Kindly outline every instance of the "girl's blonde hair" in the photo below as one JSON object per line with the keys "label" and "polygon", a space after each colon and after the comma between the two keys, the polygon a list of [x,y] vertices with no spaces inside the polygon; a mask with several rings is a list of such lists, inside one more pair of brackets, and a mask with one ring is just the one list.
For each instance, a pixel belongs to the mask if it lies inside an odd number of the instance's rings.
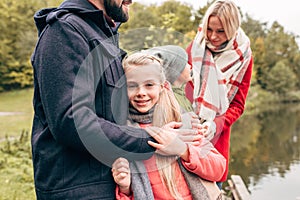
{"label": "girl's blonde hair", "polygon": [[239,10],[234,2],[229,0],[217,0],[209,7],[205,14],[203,18],[203,32],[207,40],[207,35],[208,21],[210,16],[218,16],[224,28],[224,30],[228,40],[229,40],[234,37],[237,31],[241,24],[241,18]]}
{"label": "girl's blonde hair", "polygon": [[[126,57],[123,61],[123,66],[125,73],[137,67],[141,67],[147,65],[157,65],[161,71],[159,79],[160,83],[164,86],[160,94],[160,96],[154,110],[153,117],[152,125],[154,126],[161,127],[168,123],[173,121],[180,122],[181,120],[180,107],[170,87],[166,81],[165,75],[163,67],[163,61],[155,56],[144,53],[138,52],[130,55]],[[156,162],[162,182],[168,189],[171,195],[176,199],[183,199],[177,189],[176,182],[176,178],[177,176],[175,170],[176,162],[176,158],[173,156],[160,156],[158,153],[156,156]],[[167,84],[168,88],[165,84]],[[136,75],[139,76],[139,74]]]}

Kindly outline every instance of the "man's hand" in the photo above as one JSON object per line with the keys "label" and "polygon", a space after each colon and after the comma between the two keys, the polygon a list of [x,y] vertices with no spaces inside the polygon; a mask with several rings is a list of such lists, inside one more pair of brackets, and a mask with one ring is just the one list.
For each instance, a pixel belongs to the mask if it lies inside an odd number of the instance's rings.
{"label": "man's hand", "polygon": [[157,143],[150,141],[147,143],[157,149],[157,153],[162,155],[171,156],[180,156],[185,153],[186,153],[187,149],[187,147],[186,143],[179,138],[178,134],[171,130],[174,130],[172,129],[166,129],[154,127],[150,127],[146,128],[146,130],[157,142]]}

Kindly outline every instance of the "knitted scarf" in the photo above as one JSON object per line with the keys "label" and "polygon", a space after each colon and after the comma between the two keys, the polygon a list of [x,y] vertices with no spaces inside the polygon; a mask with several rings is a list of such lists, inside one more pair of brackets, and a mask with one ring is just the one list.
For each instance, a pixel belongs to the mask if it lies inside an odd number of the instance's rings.
{"label": "knitted scarf", "polygon": [[194,89],[194,104],[193,104],[195,111],[202,119],[209,120],[213,120],[216,115],[224,114],[228,108],[238,89],[239,84],[241,83],[250,61],[252,54],[250,47],[250,41],[241,28],[239,28],[235,36],[219,49],[211,45],[205,38],[201,26],[199,30],[193,42],[191,52],[193,69]]}
{"label": "knitted scarf", "polygon": [[[217,186],[215,182],[212,182],[201,179],[201,178],[185,169],[185,168],[178,159],[178,163],[186,181],[189,187],[193,199],[198,200],[221,200],[222,196],[221,192]],[[142,161],[130,162],[131,178],[131,188],[133,193],[134,199],[139,200],[154,200],[154,198],[152,190],[146,169]]]}
{"label": "knitted scarf", "polygon": [[129,119],[133,122],[145,124],[149,124],[152,123],[153,118],[153,114],[155,107],[154,105],[148,112],[142,113],[138,111],[133,107],[132,106],[131,104],[129,107]]}

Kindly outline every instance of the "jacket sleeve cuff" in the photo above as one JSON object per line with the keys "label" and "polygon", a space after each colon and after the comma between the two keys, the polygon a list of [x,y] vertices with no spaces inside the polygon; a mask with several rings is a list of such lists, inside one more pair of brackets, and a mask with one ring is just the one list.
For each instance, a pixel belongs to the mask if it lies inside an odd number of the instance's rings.
{"label": "jacket sleeve cuff", "polygon": [[193,162],[191,162],[194,157],[198,155],[195,155],[195,151],[191,151],[191,148],[194,148],[189,144],[187,144],[189,153],[189,157],[188,161],[186,161],[182,159],[181,160],[182,163],[184,167],[190,171],[192,171],[196,169],[197,168],[197,164]]}
{"label": "jacket sleeve cuff", "polygon": [[121,192],[118,186],[116,186],[116,199],[119,200],[133,200],[133,198],[134,200],[133,195],[131,191],[130,195],[127,195]]}

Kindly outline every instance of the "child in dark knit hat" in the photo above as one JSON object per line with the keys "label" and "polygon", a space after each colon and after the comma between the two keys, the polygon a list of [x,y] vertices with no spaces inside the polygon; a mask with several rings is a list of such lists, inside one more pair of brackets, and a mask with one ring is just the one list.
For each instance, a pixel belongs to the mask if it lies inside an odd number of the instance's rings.
{"label": "child in dark knit hat", "polygon": [[188,63],[188,56],[186,52],[182,47],[174,45],[166,45],[164,46],[159,46],[151,48],[144,51],[150,54],[158,57],[163,60],[163,66],[165,71],[166,79],[171,83],[174,94],[182,110],[182,113],[188,112],[192,112],[193,110],[191,102],[186,98],[185,92],[184,88],[185,88],[186,83],[192,80],[191,73],[191,67]]}

